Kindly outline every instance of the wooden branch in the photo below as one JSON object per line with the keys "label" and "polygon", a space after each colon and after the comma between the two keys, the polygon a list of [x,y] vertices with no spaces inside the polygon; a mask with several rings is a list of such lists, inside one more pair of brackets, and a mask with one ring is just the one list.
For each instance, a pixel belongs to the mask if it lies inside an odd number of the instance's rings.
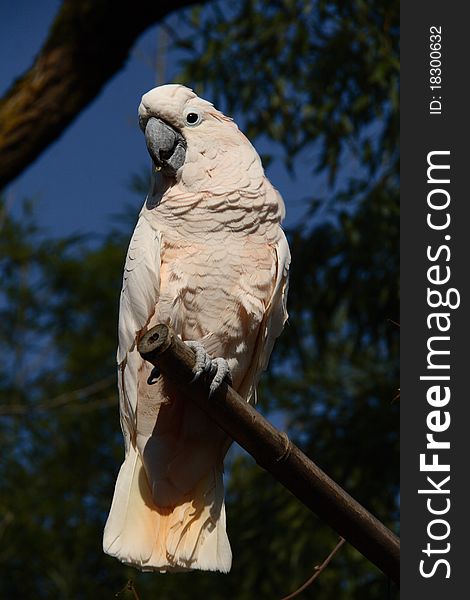
{"label": "wooden branch", "polygon": [[225,383],[209,399],[208,394],[208,382],[202,378],[191,384],[195,359],[193,351],[177,337],[167,325],[159,324],[147,332],[139,342],[138,349],[144,359],[158,367],[162,374],[176,384],[190,401],[194,401],[203,410],[230,436],[254,457],[258,464],[268,471],[301,501],[395,582],[399,584],[399,560],[400,552],[399,539],[385,526],[331,479],[290,441],[286,434],[278,430]]}
{"label": "wooden branch", "polygon": [[73,120],[97,95],[105,83],[124,65],[130,50],[136,39],[144,30],[170,13],[192,4],[199,3],[203,0],[176,0],[159,2],[155,0],[124,0],[117,2],[106,0],[64,0],[51,28],[47,39],[32,67],[21,77],[15,81],[0,102],[0,190],[36,159],[45,148],[58,137]]}

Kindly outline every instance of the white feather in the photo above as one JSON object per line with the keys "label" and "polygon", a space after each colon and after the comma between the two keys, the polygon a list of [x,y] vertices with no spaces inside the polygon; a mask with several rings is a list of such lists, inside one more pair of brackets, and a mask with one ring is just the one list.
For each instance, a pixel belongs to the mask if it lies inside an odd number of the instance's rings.
{"label": "white feather", "polygon": [[[169,379],[161,378],[151,387],[146,381],[151,367],[141,359],[136,346],[143,333],[156,322],[169,323],[183,340],[200,340],[209,354],[227,358],[235,389],[248,400],[254,395],[260,372],[266,368],[273,346],[287,318],[286,301],[290,253],[280,222],[285,212],[282,198],[265,177],[259,156],[235,124],[185,87],[174,85],[157,88],[144,96],[139,110],[141,118],[159,117],[180,130],[187,140],[186,160],[173,181],[158,176],[142,210],[127,252],[120,302],[118,364],[121,421],[126,447],[125,461],[119,473],[103,540],[104,550],[124,562],[145,570],[174,571],[194,569],[229,571],[231,564],[231,551],[226,531],[223,483],[223,459],[231,440],[195,404],[186,401]],[[190,129],[184,122],[185,111],[196,107],[204,116],[200,127]]]}

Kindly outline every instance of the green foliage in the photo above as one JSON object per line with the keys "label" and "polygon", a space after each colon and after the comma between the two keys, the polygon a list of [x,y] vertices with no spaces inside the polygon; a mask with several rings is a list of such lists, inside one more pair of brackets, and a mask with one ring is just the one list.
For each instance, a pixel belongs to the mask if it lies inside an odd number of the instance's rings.
{"label": "green foliage", "polygon": [[[260,408],[270,414],[321,467],[391,528],[397,529],[398,467],[398,332],[398,212],[398,1],[350,0],[339,3],[326,0],[244,0],[238,3],[219,2],[183,15],[181,47],[188,53],[183,65],[185,80],[226,109],[241,113],[249,135],[275,141],[284,148],[287,163],[293,167],[299,152],[309,153],[312,167],[335,183],[324,197],[312,196],[305,205],[307,217],[300,227],[288,232],[293,256],[289,302],[290,320],[278,344],[260,392]],[[232,453],[227,470],[227,522],[234,555],[233,571],[228,575],[200,573],[168,575],[142,574],[101,553],[101,535],[122,453],[114,375],[118,294],[126,245],[132,226],[130,219],[103,239],[45,239],[28,208],[21,219],[10,218],[1,204],[0,269],[0,345],[3,359],[0,365],[0,598],[113,598],[136,598],[132,591],[122,589],[131,577],[140,599],[233,598],[239,600],[280,598],[301,585],[336,544],[337,535],[242,453]],[[397,597],[384,576],[347,544],[302,598],[378,600]],[[141,187],[144,177],[135,177],[134,184]],[[286,197],[287,210],[296,198]]]}
{"label": "green foliage", "polygon": [[[343,2],[298,0],[243,0],[235,6],[224,2],[216,2],[203,11],[195,11],[185,25],[190,28],[180,45],[182,50],[187,52],[182,78],[220,105],[227,105],[229,110],[242,112],[244,119],[244,128],[251,139],[261,135],[281,143],[289,165],[301,149],[313,145],[316,150],[315,164],[318,171],[327,170],[332,178],[337,174],[341,153],[353,147],[361,161],[371,170],[397,152],[396,137],[398,129],[398,46],[399,4],[397,0],[382,2],[375,0],[347,0]],[[373,152],[375,132],[366,130],[370,123],[380,127],[380,152]]]}
{"label": "green foliage", "polygon": [[[117,465],[121,454],[114,365],[118,293],[125,245],[122,236],[113,234],[93,246],[79,238],[60,240],[44,239],[27,213],[18,221],[4,215],[1,242],[2,311],[0,344],[2,357],[6,357],[1,366],[0,442],[2,446],[0,510],[1,515],[0,596],[28,598],[92,598],[103,560],[100,550],[103,521],[108,507]],[[94,582],[87,582],[90,573]]]}

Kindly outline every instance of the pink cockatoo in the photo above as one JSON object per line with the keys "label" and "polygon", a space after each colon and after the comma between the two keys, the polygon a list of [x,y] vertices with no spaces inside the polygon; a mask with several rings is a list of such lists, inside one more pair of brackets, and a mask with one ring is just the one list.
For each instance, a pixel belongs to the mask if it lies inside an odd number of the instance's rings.
{"label": "pink cockatoo", "polygon": [[193,403],[185,400],[165,377],[153,378],[151,365],[143,360],[135,347],[142,335],[156,323],[166,323],[195,350],[197,361],[195,376],[208,369],[212,376],[212,391],[228,376],[234,389],[247,401],[254,400],[259,376],[266,367],[276,338],[280,334],[287,317],[286,301],[290,252],[280,224],[284,216],[283,199],[266,178],[257,152],[232,120],[183,85],[163,85],[144,94],[139,109],[139,119],[154,166],[151,187],[132,236],[126,260],[120,301],[118,363],[121,421],[125,442],[125,459],[118,476],[113,501],[104,534],[104,551],[141,570],[180,571],[195,569],[229,572],[232,556],[226,530],[223,479],[223,460],[232,440]]}

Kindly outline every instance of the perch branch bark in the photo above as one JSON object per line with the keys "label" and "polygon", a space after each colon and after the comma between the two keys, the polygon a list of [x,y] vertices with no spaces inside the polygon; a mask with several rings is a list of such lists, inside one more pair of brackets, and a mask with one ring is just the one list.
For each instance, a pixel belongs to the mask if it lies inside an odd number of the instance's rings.
{"label": "perch branch bark", "polygon": [[230,387],[224,383],[210,399],[208,395],[208,382],[202,378],[191,384],[195,359],[193,351],[180,340],[169,326],[159,324],[147,332],[139,342],[138,349],[144,359],[157,366],[163,375],[177,384],[189,401],[193,401],[210,416],[213,421],[255,458],[258,464],[268,471],[306,506],[315,513],[383,572],[398,584],[400,551],[399,539],[389,529],[370,513],[329,477],[291,442],[285,433],[279,431]]}

